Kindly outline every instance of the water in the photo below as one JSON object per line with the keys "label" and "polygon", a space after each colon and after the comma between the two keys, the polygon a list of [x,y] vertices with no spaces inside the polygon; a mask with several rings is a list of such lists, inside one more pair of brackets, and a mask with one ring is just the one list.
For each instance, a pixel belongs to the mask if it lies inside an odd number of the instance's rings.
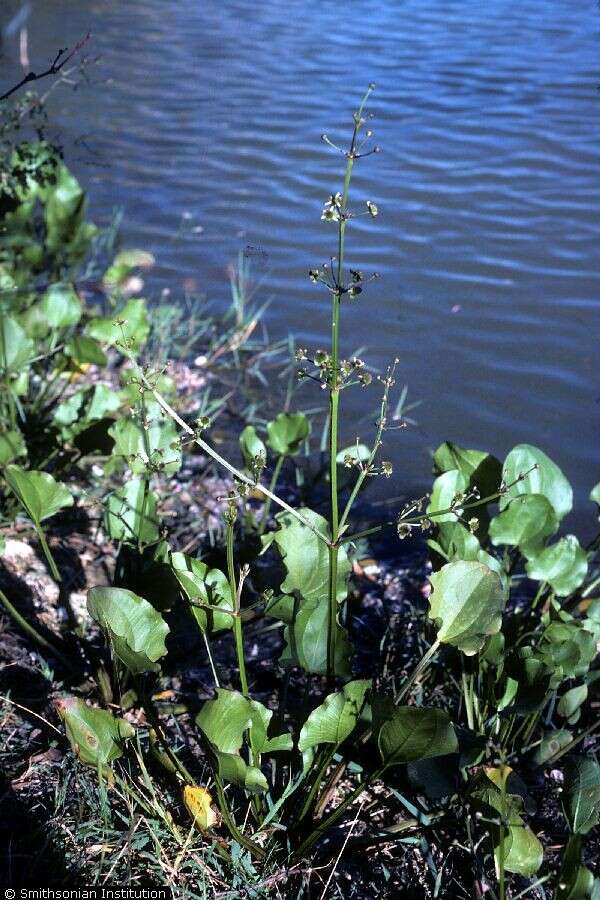
{"label": "water", "polygon": [[[351,109],[371,80],[379,84],[371,105],[375,135],[384,152],[359,163],[352,190],[357,205],[371,198],[382,210],[377,220],[359,219],[348,234],[349,263],[382,275],[344,315],[343,352],[369,344],[368,359],[381,368],[398,355],[400,380],[419,401],[417,428],[389,434],[385,454],[396,461],[394,481],[378,488],[383,496],[421,491],[427,483],[431,449],[445,438],[504,455],[516,442],[536,442],[554,457],[575,485],[577,507],[571,523],[591,530],[594,516],[586,494],[600,476],[598,347],[600,207],[600,11],[593,0],[497,0],[492,5],[468,0],[353,0],[352,4],[323,0],[227,0],[128,0],[35,0],[29,31],[31,60],[37,66],[89,29],[93,34],[92,53],[102,57],[85,89],[55,92],[52,102],[69,161],[90,189],[93,216],[107,222],[114,207],[124,207],[124,242],[152,250],[159,263],[147,286],[156,295],[167,285],[176,299],[188,278],[217,303],[227,303],[225,265],[249,245],[262,281],[261,296],[273,298],[267,322],[274,338],[294,331],[301,345],[324,346],[328,322],[328,299],[306,279],[306,271],[335,251],[335,229],[319,221],[322,202],[340,184],[340,159],[318,140],[323,131],[344,142]],[[374,390],[343,395],[351,416],[344,435],[350,443],[359,429],[366,438]],[[0,74],[8,83],[17,72],[15,46],[6,46]]]}

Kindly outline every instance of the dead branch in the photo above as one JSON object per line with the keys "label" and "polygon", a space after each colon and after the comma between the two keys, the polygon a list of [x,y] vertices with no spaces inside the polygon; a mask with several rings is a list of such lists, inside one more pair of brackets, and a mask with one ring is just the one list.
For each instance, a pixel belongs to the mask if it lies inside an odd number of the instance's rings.
{"label": "dead branch", "polygon": [[59,74],[65,65],[72,60],[75,55],[87,44],[91,36],[89,31],[84,37],[80,39],[72,49],[66,48],[59,49],[52,63],[45,71],[38,73],[31,71],[20,81],[0,96],[0,102],[7,99],[27,84],[40,80],[49,76]]}

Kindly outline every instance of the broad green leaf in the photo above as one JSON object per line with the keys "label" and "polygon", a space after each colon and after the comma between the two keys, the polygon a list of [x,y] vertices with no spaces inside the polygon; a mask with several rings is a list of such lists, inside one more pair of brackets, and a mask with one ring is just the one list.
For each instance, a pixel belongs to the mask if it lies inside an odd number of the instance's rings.
{"label": "broad green leaf", "polygon": [[488,636],[496,633],[500,630],[505,599],[505,594],[500,577],[487,566],[481,563],[472,561],[456,561],[447,564],[430,576],[432,591],[430,598],[429,618],[434,621],[438,629],[437,640],[455,646],[467,655],[472,655],[482,648]]}
{"label": "broad green leaf", "polygon": [[51,328],[65,328],[76,325],[80,320],[82,313],[82,304],[72,285],[68,284],[57,283],[50,286],[41,301],[39,309]]}
{"label": "broad green leaf", "polygon": [[387,767],[422,759],[450,754],[458,751],[458,743],[454,729],[447,713],[439,708],[405,707],[393,707],[389,717],[379,727],[377,737],[378,745],[383,763]]}
{"label": "broad green leaf", "polygon": [[588,833],[600,823],[600,765],[593,759],[579,756],[569,758],[565,766],[562,799],[563,811],[573,833],[584,835]]}
{"label": "broad green leaf", "polygon": [[305,770],[309,766],[313,756],[312,750],[325,742],[339,746],[354,730],[360,718],[366,719],[370,712],[366,697],[371,685],[371,680],[358,680],[347,683],[341,691],[328,695],[323,703],[312,711],[301,730],[298,745],[305,758]]}
{"label": "broad green leaf", "polygon": [[220,777],[241,787],[252,793],[264,793],[268,788],[267,780],[258,766],[247,764],[241,753],[245,734],[257,754],[291,750],[293,746],[291,736],[287,733],[270,739],[267,734],[272,712],[258,702],[246,698],[240,692],[218,688],[214,700],[206,701],[196,718],[196,723],[209,742],[216,758]]}
{"label": "broad green leaf", "polygon": [[134,474],[143,474],[148,471],[158,470],[167,475],[171,475],[178,471],[181,465],[181,449],[174,423],[162,415],[151,421],[145,429],[136,417],[121,418],[108,430],[115,443],[112,454],[117,457],[122,456]]}
{"label": "broad green leaf", "polygon": [[56,710],[65,726],[67,736],[74,754],[85,764],[101,770],[113,761],[121,756],[123,743],[134,736],[135,729],[124,719],[115,717],[108,711],[88,706],[83,700],[73,697],[65,697],[55,701]]}
{"label": "broad green leaf", "polygon": [[170,631],[161,614],[143,598],[126,589],[110,587],[98,587],[88,590],[87,605],[89,613],[105,632],[114,653],[133,674],[137,674],[148,671],[159,671],[160,667],[157,661],[166,654],[165,638]]}
{"label": "broad green leaf", "polygon": [[573,495],[571,486],[558,466],[538,448],[527,444],[521,444],[512,449],[503,464],[503,480],[506,485],[512,485],[507,493],[500,498],[499,504],[501,511],[517,496],[525,494],[544,495],[553,508],[559,522],[572,509]]}
{"label": "broad green leaf", "polygon": [[23,436],[19,430],[15,429],[0,433],[0,466],[4,466],[16,459],[20,457],[27,456],[27,448]]}
{"label": "broad green leaf", "polygon": [[579,712],[581,706],[587,700],[588,694],[588,688],[586,683],[574,687],[567,691],[561,698],[557,707],[557,713],[562,717],[571,720],[575,713]]}
{"label": "broad green leaf", "polygon": [[557,532],[559,523],[554,510],[547,498],[541,495],[530,494],[514,498],[490,523],[489,532],[490,539],[493,545],[505,545],[518,547],[525,556],[531,556],[541,552],[546,538]]}
{"label": "broad green leaf", "polygon": [[567,596],[575,591],[584,582],[588,569],[588,561],[586,552],[580,545],[578,539],[573,535],[567,535],[554,544],[545,548],[542,552],[530,559],[526,567],[528,577],[535,580],[548,582],[558,597]]}
{"label": "broad green leaf", "polygon": [[240,435],[239,441],[246,467],[252,470],[255,466],[255,461],[257,457],[261,458],[263,465],[266,464],[267,454],[266,446],[257,433],[255,427],[251,425],[247,425],[243,430]]}
{"label": "broad green leaf", "polygon": [[144,269],[151,268],[154,264],[155,260],[152,254],[142,250],[136,249],[120,251],[116,256],[111,265],[104,274],[103,279],[105,286],[109,290],[119,287],[124,283],[135,269]]}
{"label": "broad green leaf", "polygon": [[159,539],[159,520],[157,512],[157,498],[155,493],[147,487],[143,479],[131,479],[121,488],[110,494],[107,499],[105,514],[105,525],[108,535],[115,540],[131,542],[140,541],[145,544],[151,544]]}
{"label": "broad green leaf", "polygon": [[[322,541],[308,528],[286,511],[276,516],[279,527],[273,534],[272,541],[281,555],[286,571],[286,577],[281,586],[282,591],[286,594],[297,595],[306,601],[328,599],[329,591],[329,553],[327,545]],[[337,598],[339,603],[343,602],[347,595],[347,580],[351,571],[351,566],[345,549],[341,546],[338,556]],[[301,508],[303,517],[325,534],[329,534],[329,527],[325,518],[307,508]]]}
{"label": "broad green leaf", "polygon": [[500,462],[494,457],[486,452],[463,448],[451,442],[443,442],[434,453],[434,470],[437,475],[454,470],[458,470],[464,478],[469,487],[477,487],[483,497],[488,496],[498,491],[502,478],[502,468]]}
{"label": "broad green leaf", "polygon": [[86,207],[85,195],[78,182],[64,165],[60,163],[55,184],[48,190],[45,210],[46,232],[46,246],[48,250],[69,264],[81,261],[89,250],[91,241],[96,232],[95,226],[85,221]]}
{"label": "broad green leaf", "polygon": [[344,466],[348,457],[355,461],[359,461],[363,462],[367,460],[371,454],[370,448],[363,444],[353,444],[339,451],[336,457],[336,461],[339,466]]}
{"label": "broad green leaf", "polygon": [[541,658],[549,669],[562,678],[582,676],[586,674],[597,653],[594,635],[577,622],[552,622],[545,630],[542,636],[539,652]]}
{"label": "broad green leaf", "polygon": [[299,414],[280,413],[275,419],[267,424],[267,444],[276,454],[285,456],[297,454],[310,432],[310,423],[306,416]]}
{"label": "broad green leaf", "polygon": [[83,335],[77,335],[68,341],[65,347],[65,354],[79,365],[91,364],[101,366],[107,365],[107,358],[99,342],[93,338]]}
{"label": "broad green leaf", "polygon": [[520,812],[522,801],[520,797],[510,793],[510,778],[512,770],[507,766],[496,768],[486,768],[476,779],[474,787],[471,791],[471,800],[483,815],[494,846],[494,853],[497,871],[502,860],[506,871],[527,877],[536,874],[543,861],[543,848],[539,840],[521,817]]}
{"label": "broad green leaf", "polygon": [[13,317],[2,315],[0,319],[0,368],[7,372],[15,373],[29,362],[34,355],[34,343],[26,334],[22,327]]}
{"label": "broad green leaf", "polygon": [[73,497],[65,485],[57,481],[48,473],[32,470],[26,470],[16,465],[8,465],[5,470],[5,476],[7,483],[34,523],[38,525],[46,519],[54,515],[62,509],[73,504]]}
{"label": "broad green leaf", "polygon": [[[447,512],[440,515],[435,514],[440,511],[449,509],[455,501],[456,497],[463,494],[467,487],[468,482],[462,473],[457,470],[450,470],[437,477],[434,482],[430,502],[427,508],[427,512],[435,523],[455,523],[459,520],[456,512]],[[457,506],[457,512],[461,513],[460,506]]]}
{"label": "broad green leaf", "polygon": [[[219,569],[211,569],[201,561],[181,552],[169,552],[167,560],[184,593],[191,602],[191,611],[201,631],[209,634],[233,628],[233,617],[225,612],[220,612],[218,608],[233,611],[234,605],[228,579]],[[194,601],[204,604],[212,609],[195,606]]]}
{"label": "broad green leaf", "polygon": [[572,733],[566,729],[559,729],[545,734],[541,742],[536,751],[534,758],[536,765],[542,766],[551,758],[561,750],[565,748],[572,740]]}
{"label": "broad green leaf", "polygon": [[99,341],[113,346],[121,345],[121,349],[129,350],[136,352],[145,344],[150,330],[150,326],[145,301],[141,299],[131,299],[118,311],[107,317],[93,320],[88,327],[87,331],[89,336]]}
{"label": "broad green leaf", "polygon": [[53,423],[60,429],[63,440],[71,440],[95,422],[108,417],[119,409],[121,405],[119,395],[104,384],[97,384],[90,388],[85,388],[75,393],[56,407],[53,414]]}
{"label": "broad green leaf", "polygon": [[564,852],[556,894],[556,900],[592,900],[594,885],[594,874],[582,864],[582,839],[580,835],[571,835]]}
{"label": "broad green leaf", "polygon": [[[329,614],[327,598],[313,598],[300,601],[293,623],[285,627],[284,632],[285,645],[280,660],[282,666],[299,666],[309,673],[318,674],[327,674]],[[349,677],[351,673],[351,660],[353,648],[348,638],[346,630],[336,620],[335,654],[333,662],[334,673],[341,677]]]}

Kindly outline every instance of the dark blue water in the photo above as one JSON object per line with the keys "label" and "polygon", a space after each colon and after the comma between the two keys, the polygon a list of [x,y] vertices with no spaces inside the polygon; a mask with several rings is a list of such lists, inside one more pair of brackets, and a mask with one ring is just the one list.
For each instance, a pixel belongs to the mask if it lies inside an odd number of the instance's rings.
{"label": "dark blue water", "polygon": [[[368,359],[380,368],[396,355],[400,357],[399,380],[420,401],[417,428],[391,434],[385,454],[396,461],[396,473],[389,494],[421,490],[429,472],[429,451],[445,438],[504,454],[518,441],[537,443],[558,461],[576,486],[578,525],[593,517],[585,495],[600,476],[599,300],[600,296],[600,12],[593,0],[415,0],[392,2],[312,0],[281,2],[170,0],[37,0],[29,25],[29,49],[36,66],[89,28],[101,58],[85,88],[55,91],[50,102],[63,131],[67,157],[90,188],[94,216],[106,221],[116,205],[125,208],[124,241],[152,250],[159,264],[147,287],[156,295],[167,286],[176,300],[187,278],[217,303],[227,303],[226,264],[250,244],[262,282],[260,297],[273,297],[266,322],[274,338],[294,332],[302,345],[324,345],[328,326],[328,299],[306,280],[306,270],[335,252],[333,229],[319,220],[323,200],[340,185],[340,159],[318,140],[323,130],[344,142],[351,109],[371,80],[378,83],[371,107],[375,137],[384,152],[359,163],[352,191],[357,205],[371,198],[382,210],[377,220],[359,219],[348,233],[349,262],[356,267],[379,270],[381,277],[346,314],[343,327],[344,352],[369,344]],[[350,413],[345,437],[351,442],[376,400],[375,390],[343,396]],[[17,71],[17,49],[7,46],[0,73],[6,80]]]}

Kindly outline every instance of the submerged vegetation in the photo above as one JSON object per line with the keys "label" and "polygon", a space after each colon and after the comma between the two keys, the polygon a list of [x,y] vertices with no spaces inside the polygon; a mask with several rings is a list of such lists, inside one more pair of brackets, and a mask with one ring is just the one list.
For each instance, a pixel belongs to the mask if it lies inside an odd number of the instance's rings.
{"label": "submerged vegetation", "polygon": [[[344,309],[367,295],[373,274],[348,267],[346,240],[356,216],[378,217],[378,205],[366,198],[355,205],[350,191],[354,167],[376,152],[366,110],[371,87],[353,117],[348,147],[322,139],[345,163],[341,186],[325,202],[321,217],[332,238],[331,260],[308,273],[331,307],[331,337],[326,349],[295,349],[299,394],[277,348],[254,336],[262,310],[248,304],[249,274],[243,257],[232,275],[232,309],[224,319],[145,304],[138,272],[153,261],[147,253],[115,250],[113,233],[103,234],[87,221],[85,194],[56,149],[42,140],[13,146],[1,186],[0,425],[4,538],[29,534],[41,551],[67,613],[63,626],[53,630],[21,607],[18,584],[3,580],[0,601],[27,640],[50,701],[27,712],[16,684],[3,697],[5,720],[28,714],[53,748],[70,746],[55,795],[55,816],[67,816],[70,792],[79,799],[81,838],[69,836],[71,875],[91,868],[74,854],[73,846],[100,846],[96,877],[151,878],[196,896],[342,896],[407,895],[587,898],[600,890],[586,862],[586,842],[600,819],[600,769],[596,757],[600,624],[599,537],[585,545],[560,529],[574,502],[567,477],[539,447],[517,444],[501,463],[488,453],[446,442],[435,451],[432,491],[405,503],[392,520],[365,522],[355,512],[370,479],[391,477],[390,432],[407,424],[393,411],[397,363],[378,376],[362,358],[344,356]],[[425,543],[431,566],[425,587],[428,609],[406,602],[386,631],[386,651],[366,653],[361,605],[367,590],[361,561],[379,535]],[[85,610],[69,608],[68,548],[84,535],[106,556],[108,574],[89,585]],[[183,472],[191,469],[193,478],[223,478],[210,526],[195,507],[172,510]],[[344,391],[377,391],[374,432],[344,447]],[[293,411],[312,384],[328,399],[325,430],[315,438],[318,413]],[[339,882],[350,848],[372,875]],[[186,692],[181,686],[198,665],[212,682]],[[182,365],[199,357],[197,381],[182,390]],[[239,449],[216,431],[221,414],[239,437]],[[282,387],[273,390],[273,361]],[[589,495],[600,506],[600,484]]]}

